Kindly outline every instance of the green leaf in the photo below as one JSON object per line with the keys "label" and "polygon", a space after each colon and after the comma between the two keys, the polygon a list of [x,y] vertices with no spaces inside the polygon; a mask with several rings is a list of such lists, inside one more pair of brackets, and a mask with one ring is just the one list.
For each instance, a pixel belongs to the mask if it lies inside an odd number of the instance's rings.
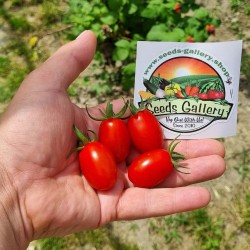
{"label": "green leaf", "polygon": [[156,25],[152,26],[147,35],[147,40],[151,40],[151,41],[155,40],[158,41],[162,40],[162,38],[166,32],[166,25],[162,24],[158,24],[160,25]]}
{"label": "green leaf", "polygon": [[218,19],[212,19],[210,23],[211,24],[212,24],[216,27],[218,27],[221,23],[222,22]]}
{"label": "green leaf", "polygon": [[179,40],[185,36],[185,34],[184,30],[179,28],[175,28],[172,33],[174,33],[177,38],[178,36],[178,40]]}
{"label": "green leaf", "polygon": [[105,16],[100,19],[103,23],[108,25],[112,25],[116,23],[116,19],[112,14],[108,14],[110,15]]}
{"label": "green leaf", "polygon": [[129,48],[130,46],[130,42],[124,39],[120,39],[122,40],[117,41],[115,44],[116,47],[125,48]]}
{"label": "green leaf", "polygon": [[135,63],[130,63],[126,65],[122,70],[124,74],[129,75],[134,75],[135,73],[135,65],[136,67]]}
{"label": "green leaf", "polygon": [[144,37],[142,35],[138,34],[134,33],[136,34],[133,34],[133,40],[137,42],[137,41],[144,40]]}
{"label": "green leaf", "polygon": [[91,28],[92,31],[96,33],[99,32],[101,32],[102,26],[101,27],[100,23],[94,23]]}
{"label": "green leaf", "polygon": [[132,3],[129,9],[128,14],[132,15],[132,14],[136,13],[136,12],[138,9],[137,5],[136,5],[133,3]]}
{"label": "green leaf", "polygon": [[172,1],[170,2],[169,2],[165,4],[166,8],[172,11],[173,11],[176,1]]}
{"label": "green leaf", "polygon": [[194,38],[196,42],[202,42],[206,40],[207,40],[208,36],[207,32],[205,31],[206,30],[197,32],[194,34]]}
{"label": "green leaf", "polygon": [[108,8],[109,6],[110,10],[115,11],[119,11],[124,4],[123,1],[117,0],[108,0]]}
{"label": "green leaf", "polygon": [[118,61],[122,61],[128,58],[129,54],[129,50],[126,48],[120,47],[116,47],[114,51],[112,56],[113,60]]}
{"label": "green leaf", "polygon": [[148,32],[147,37],[148,40],[165,41],[179,41],[185,36],[185,32],[181,29],[180,28],[176,28],[171,32],[167,32],[167,28],[166,25],[162,24],[158,25],[156,25],[152,27],[150,31]]}
{"label": "green leaf", "polygon": [[194,13],[195,17],[196,17],[200,19],[204,19],[209,15],[208,11],[204,8],[200,8],[196,10],[195,11]]}
{"label": "green leaf", "polygon": [[200,21],[196,20],[198,19],[194,17],[190,17],[187,22],[189,26],[193,27],[192,28],[200,26]]}
{"label": "green leaf", "polygon": [[150,18],[148,19],[153,19],[157,17],[157,13],[156,12],[152,12],[152,10],[148,8],[147,10],[147,8],[145,9],[141,12],[141,17]]}
{"label": "green leaf", "polygon": [[146,18],[153,19],[157,18],[162,12],[165,8],[165,6],[163,5],[161,0],[151,0],[146,8],[142,10],[141,15],[141,16]]}

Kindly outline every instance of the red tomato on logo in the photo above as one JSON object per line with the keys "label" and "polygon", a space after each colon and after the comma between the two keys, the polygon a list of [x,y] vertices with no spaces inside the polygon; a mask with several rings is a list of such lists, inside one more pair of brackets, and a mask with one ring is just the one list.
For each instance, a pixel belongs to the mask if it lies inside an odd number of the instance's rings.
{"label": "red tomato on logo", "polygon": [[128,176],[130,180],[135,186],[144,188],[148,188],[153,187],[161,183],[172,171],[174,167],[172,163],[171,158],[169,152],[163,149],[156,149],[142,154],[137,157],[131,164],[128,169]]}
{"label": "red tomato on logo", "polygon": [[203,100],[207,100],[208,98],[208,97],[207,93],[199,93],[198,95],[199,99]]}
{"label": "red tomato on logo", "polygon": [[135,147],[138,151],[143,152],[149,151],[155,149],[159,149],[163,148],[163,132],[159,122],[151,112],[145,109],[131,116],[128,120],[128,128],[132,142]]}
{"label": "red tomato on logo", "polygon": [[130,146],[130,136],[127,128],[125,124],[121,119],[117,118],[111,118],[101,122],[101,124],[99,128],[99,141],[109,148],[110,150],[113,154],[117,163],[121,162],[121,161],[125,160],[129,152]]}
{"label": "red tomato on logo", "polygon": [[114,157],[108,148],[99,142],[88,142],[79,153],[79,157],[80,167],[83,174],[87,180],[90,185],[94,188],[98,190],[108,190],[112,188],[116,182],[118,174],[118,172]]}
{"label": "red tomato on logo", "polygon": [[212,100],[217,99],[224,99],[225,95],[223,91],[211,90],[210,89],[207,93],[208,97],[208,99]]}

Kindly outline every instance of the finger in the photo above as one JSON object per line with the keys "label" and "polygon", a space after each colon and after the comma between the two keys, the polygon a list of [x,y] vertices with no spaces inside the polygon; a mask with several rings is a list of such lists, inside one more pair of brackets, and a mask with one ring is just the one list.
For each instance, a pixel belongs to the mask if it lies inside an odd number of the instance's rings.
{"label": "finger", "polygon": [[209,203],[210,199],[210,193],[205,188],[199,187],[179,187],[181,188],[165,189],[154,189],[132,188],[126,189],[119,202],[117,206],[117,220],[130,220],[146,218],[158,216],[162,216],[191,210],[203,207]]}
{"label": "finger", "polygon": [[84,31],[79,37],[79,38],[63,46],[37,69],[35,70],[27,77],[22,85],[22,89],[23,88],[36,91],[44,91],[53,89],[62,91],[66,89],[79,74],[88,66],[92,59],[94,55],[96,47],[96,38],[92,31]]}
{"label": "finger", "polygon": [[[225,156],[225,150],[223,144],[216,140],[212,139],[202,139],[198,140],[181,140],[179,144],[177,146],[175,151],[176,151],[182,154],[186,157],[186,159],[194,158],[203,156],[216,155],[223,157]],[[166,141],[165,143],[167,148],[167,145],[169,145],[170,141]]]}
{"label": "finger", "polygon": [[205,156],[197,158],[189,159],[182,162],[184,166],[188,168],[189,169],[184,169],[180,168],[179,170],[184,172],[188,172],[190,174],[185,174],[178,172],[175,170],[173,170],[172,174],[163,181],[159,186],[160,187],[166,187],[170,188],[184,186],[191,184],[202,182],[210,180],[217,178],[223,174],[225,172],[226,166],[224,159],[221,156],[217,155],[212,155],[210,156]]}
{"label": "finger", "polygon": [[[210,139],[205,139],[201,140],[178,140],[179,143],[176,148],[175,151],[180,153],[184,155],[186,159],[190,159],[205,156],[213,155],[217,155],[223,157],[225,156],[225,150],[223,144],[216,140]],[[129,155],[127,159],[127,165],[131,164],[131,163],[140,153],[134,149],[132,150],[131,150]],[[172,142],[168,140],[166,140],[165,141],[165,148],[168,148],[168,145]]]}

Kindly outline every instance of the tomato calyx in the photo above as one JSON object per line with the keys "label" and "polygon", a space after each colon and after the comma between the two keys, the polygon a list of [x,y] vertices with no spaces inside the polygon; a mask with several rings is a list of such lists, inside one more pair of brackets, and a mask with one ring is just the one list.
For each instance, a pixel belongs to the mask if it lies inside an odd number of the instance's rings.
{"label": "tomato calyx", "polygon": [[184,155],[179,153],[175,151],[176,146],[181,142],[176,142],[176,141],[179,136],[178,136],[173,140],[172,140],[168,147],[168,151],[170,155],[173,166],[177,172],[184,174],[191,174],[188,172],[184,172],[180,170],[180,168],[189,169],[188,167],[184,166],[180,163],[178,162],[185,159],[185,157]]}
{"label": "tomato calyx", "polygon": [[82,145],[78,147],[75,149],[74,150],[74,151],[78,151],[82,149],[83,149],[83,147],[87,144],[91,142],[97,141],[97,138],[95,132],[91,130],[88,130],[89,133],[90,132],[95,136],[93,137],[95,138],[91,139],[88,132],[87,134],[88,135],[84,135],[82,131],[74,125],[73,126],[73,127],[78,139],[81,143]]}
{"label": "tomato calyx", "polygon": [[135,115],[139,112],[147,109],[147,108],[143,100],[142,101],[142,97],[141,100],[140,104],[138,108],[134,105],[133,99],[130,99],[129,108],[132,115]]}
{"label": "tomato calyx", "polygon": [[124,105],[121,110],[117,113],[114,113],[113,108],[113,104],[109,101],[108,100],[105,112],[99,108],[99,111],[102,117],[101,118],[97,118],[93,116],[90,114],[88,109],[86,105],[86,110],[89,117],[94,120],[97,121],[103,121],[105,120],[115,118],[126,119],[129,117],[123,117],[128,107],[128,102],[123,99],[124,103]]}
{"label": "tomato calyx", "polygon": [[88,132],[86,137],[81,130],[74,125],[73,124],[73,129],[78,139],[77,144],[77,146],[72,148],[71,149],[67,155],[66,158],[67,159],[75,152],[77,152],[83,149],[83,148],[86,144],[97,140],[97,138],[95,132],[91,130],[87,130],[92,133],[93,133],[94,137],[93,139],[90,138]]}

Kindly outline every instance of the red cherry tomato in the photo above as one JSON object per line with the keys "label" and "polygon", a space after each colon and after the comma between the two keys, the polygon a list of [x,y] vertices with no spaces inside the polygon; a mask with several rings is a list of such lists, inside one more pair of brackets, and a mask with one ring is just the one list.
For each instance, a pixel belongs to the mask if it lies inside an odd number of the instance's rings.
{"label": "red cherry tomato", "polygon": [[177,13],[181,13],[181,7],[180,3],[175,3],[174,7],[174,11]]}
{"label": "red cherry tomato", "polygon": [[163,132],[159,122],[151,112],[145,109],[131,116],[128,120],[128,128],[132,142],[135,147],[138,151],[143,152],[149,151],[155,149],[159,149],[163,148]]}
{"label": "red cherry tomato", "polygon": [[148,188],[153,187],[161,183],[172,171],[174,167],[172,163],[171,158],[169,152],[163,149],[157,149],[147,152],[143,153],[136,158],[134,160],[131,164],[128,169],[128,176],[130,180],[135,186],[144,188]]}
{"label": "red cherry tomato", "polygon": [[79,153],[79,157],[80,167],[83,174],[87,180],[90,185],[94,188],[98,190],[108,190],[112,188],[116,182],[118,174],[118,172],[114,157],[108,148],[99,142],[88,142]]}
{"label": "red cherry tomato", "polygon": [[207,93],[208,97],[208,99],[212,100],[217,99],[224,99],[225,97],[225,95],[223,91],[211,90],[210,89]]}
{"label": "red cherry tomato", "polygon": [[205,26],[207,27],[205,27],[207,32],[210,34],[215,35],[215,29],[214,25],[211,24],[209,25],[209,24]]}
{"label": "red cherry tomato", "polygon": [[127,128],[125,124],[121,119],[117,118],[109,118],[111,119],[103,120],[99,128],[99,141],[109,148],[110,150],[113,154],[117,163],[118,163],[125,160],[129,152],[130,146],[130,136]]}
{"label": "red cherry tomato", "polygon": [[199,93],[198,95],[199,99],[204,100],[208,100],[208,96],[207,93]]}
{"label": "red cherry tomato", "polygon": [[191,36],[187,36],[186,41],[189,42],[195,42],[195,39]]}

